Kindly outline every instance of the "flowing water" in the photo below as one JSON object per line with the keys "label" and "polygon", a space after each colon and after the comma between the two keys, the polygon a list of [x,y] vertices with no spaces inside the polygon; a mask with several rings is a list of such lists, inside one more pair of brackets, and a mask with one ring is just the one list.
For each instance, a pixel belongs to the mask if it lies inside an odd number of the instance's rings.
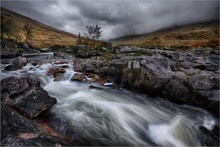
{"label": "flowing water", "polygon": [[37,68],[28,63],[23,69],[12,72],[1,71],[1,79],[10,76],[30,76],[39,79],[42,86],[49,94],[51,96],[57,98],[57,104],[52,108],[52,112],[56,115],[69,122],[71,128],[85,136],[93,145],[149,145],[154,146],[158,145],[171,146],[198,146],[205,145],[207,141],[207,135],[199,129],[203,127],[208,130],[212,131],[215,125],[218,125],[219,120],[203,109],[198,108],[186,105],[177,105],[159,98],[154,98],[144,95],[139,94],[122,89],[102,88],[104,89],[94,89],[90,88],[91,85],[95,85],[95,83],[83,83],[70,81],[71,76],[75,73],[72,69],[72,64],[70,63],[64,77],[61,81],[54,81],[52,77],[47,76],[46,73],[53,64],[51,63],[46,63]]}

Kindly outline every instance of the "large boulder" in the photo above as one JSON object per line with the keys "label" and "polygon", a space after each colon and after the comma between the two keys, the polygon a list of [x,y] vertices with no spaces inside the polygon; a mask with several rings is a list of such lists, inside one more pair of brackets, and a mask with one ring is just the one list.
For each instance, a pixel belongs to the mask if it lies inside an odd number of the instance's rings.
{"label": "large boulder", "polygon": [[171,71],[170,67],[170,63],[168,58],[164,57],[159,57],[155,56],[157,57],[150,57],[145,59],[141,61],[142,70],[144,78],[145,86],[150,90],[152,89],[157,90],[161,90],[166,83],[172,78],[174,73]]}
{"label": "large boulder", "polygon": [[219,79],[218,75],[208,71],[202,71],[199,73],[191,76],[188,81],[190,88],[192,88],[194,90],[203,90],[208,91],[214,89],[219,89]]}
{"label": "large boulder", "polygon": [[186,103],[187,102],[189,97],[188,98],[189,94],[189,89],[181,80],[175,79],[171,79],[165,86],[165,88],[162,94],[165,96],[169,97],[170,98],[174,101],[183,103],[184,102]]}
{"label": "large boulder", "polygon": [[40,82],[34,80],[29,78],[24,77],[20,78],[12,77],[8,77],[10,78],[6,78],[1,81],[1,102],[9,106],[20,113],[31,119],[35,118],[43,112],[48,110],[56,103],[56,99],[49,96],[47,92],[42,88],[40,86]]}
{"label": "large boulder", "polygon": [[[148,56],[144,56],[144,57],[133,59],[130,61],[126,61],[119,64],[122,61],[116,62],[114,62],[118,64],[111,64],[109,68],[109,70],[114,70],[114,72],[107,72],[109,73],[107,74],[112,73],[112,74],[117,73],[118,79],[120,79],[123,84],[123,85],[137,89],[139,91],[144,92],[142,91],[155,95],[161,94],[160,93],[164,87],[173,76],[173,73],[170,68],[170,63],[168,58],[159,56],[154,56],[150,57]],[[116,83],[119,81],[115,81]]]}
{"label": "large boulder", "polygon": [[190,76],[187,82],[188,82],[189,89],[191,90],[191,98],[193,102],[194,103],[207,109],[212,111],[213,112],[218,115],[219,111],[219,92],[220,94],[219,87],[219,79],[218,74],[208,71],[201,71],[200,73]]}
{"label": "large boulder", "polygon": [[65,146],[70,145],[70,144],[57,137],[44,133],[34,122],[26,118],[15,111],[6,105],[2,104],[1,105],[1,145],[4,146],[13,146],[11,147],[18,146]]}

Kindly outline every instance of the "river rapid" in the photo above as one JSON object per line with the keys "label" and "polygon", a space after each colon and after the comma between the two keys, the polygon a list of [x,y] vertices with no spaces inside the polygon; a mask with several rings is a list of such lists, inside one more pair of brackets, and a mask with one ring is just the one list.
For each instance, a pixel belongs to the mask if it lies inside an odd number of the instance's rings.
{"label": "river rapid", "polygon": [[[136,93],[120,88],[116,88],[102,87],[104,89],[95,89],[90,87],[92,85],[101,87],[96,83],[74,82],[70,80],[74,73],[72,66],[72,62],[69,62],[64,77],[61,81],[54,81],[54,78],[47,75],[47,71],[56,64],[51,63],[46,62],[38,67],[34,66],[29,63],[20,70],[14,71],[7,71],[3,70],[6,65],[1,64],[1,79],[11,76],[29,76],[39,80],[41,82],[41,86],[49,93],[49,95],[57,99],[57,104],[52,108],[51,112],[61,118],[69,122],[72,129],[81,134],[86,138],[94,145],[126,145],[175,146],[202,146],[207,145],[207,142],[212,142],[212,138],[206,132],[214,130],[215,125],[219,125],[219,119],[203,109],[187,105],[178,105],[162,99]],[[205,129],[206,131],[201,131]]]}

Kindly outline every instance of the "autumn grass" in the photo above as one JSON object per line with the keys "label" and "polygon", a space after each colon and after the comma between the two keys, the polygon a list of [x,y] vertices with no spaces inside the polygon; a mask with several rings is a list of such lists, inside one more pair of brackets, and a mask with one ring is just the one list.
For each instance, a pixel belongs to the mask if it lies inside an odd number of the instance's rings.
{"label": "autumn grass", "polygon": [[211,23],[204,23],[185,26],[172,29],[170,29],[154,32],[149,34],[132,37],[124,38],[113,41],[114,46],[115,45],[137,45],[142,47],[153,48],[167,49],[171,48],[176,49],[193,49],[201,47],[206,48],[219,49],[219,23],[217,22],[213,22]]}

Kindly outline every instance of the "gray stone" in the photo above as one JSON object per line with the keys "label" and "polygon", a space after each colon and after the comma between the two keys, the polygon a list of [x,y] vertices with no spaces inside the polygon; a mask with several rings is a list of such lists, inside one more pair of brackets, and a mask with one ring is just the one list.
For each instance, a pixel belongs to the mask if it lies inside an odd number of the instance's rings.
{"label": "gray stone", "polygon": [[189,90],[181,81],[176,79],[171,79],[173,80],[170,80],[168,84],[166,84],[167,96],[173,99],[181,101],[186,101],[188,97]]}
{"label": "gray stone", "polygon": [[72,76],[71,81],[81,81],[86,78],[84,74],[76,73]]}
{"label": "gray stone", "polygon": [[193,75],[189,78],[188,82],[190,87],[195,90],[212,90],[216,86],[218,85],[214,82],[212,81],[216,80],[219,81],[217,75],[214,75],[213,73],[205,71],[202,71],[198,74]]}
{"label": "gray stone", "polygon": [[3,103],[11,107],[20,113],[26,116],[31,119],[35,118],[43,112],[50,109],[56,102],[56,99],[49,96],[47,92],[40,87],[40,83],[32,79],[26,78],[25,77],[21,78],[9,77],[10,78],[6,78],[1,81],[1,95],[2,93],[1,99],[2,103]]}

